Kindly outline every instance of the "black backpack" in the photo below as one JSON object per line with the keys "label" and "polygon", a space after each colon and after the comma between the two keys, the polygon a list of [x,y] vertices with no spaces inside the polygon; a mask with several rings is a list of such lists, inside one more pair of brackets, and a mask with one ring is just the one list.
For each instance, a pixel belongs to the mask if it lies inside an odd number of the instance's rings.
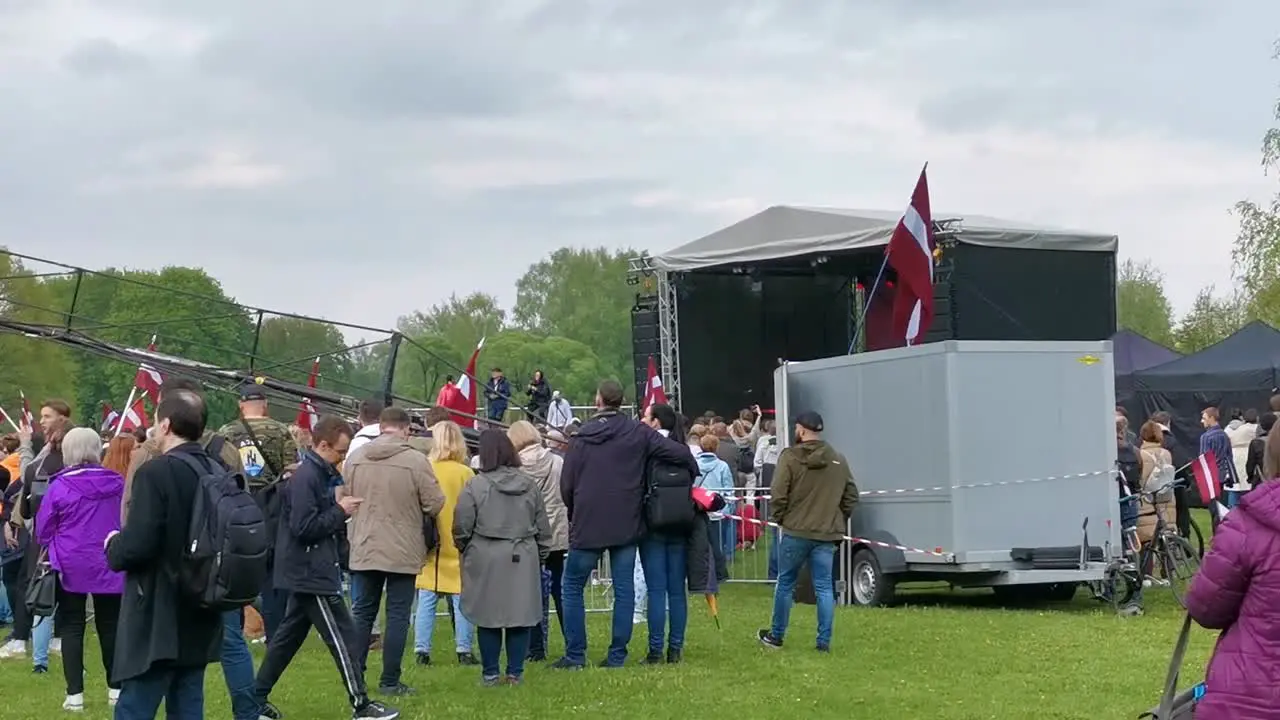
{"label": "black backpack", "polygon": [[178,578],[181,590],[199,606],[212,610],[225,611],[245,607],[257,600],[266,579],[271,539],[268,534],[262,510],[244,488],[244,480],[239,473],[228,471],[219,463],[207,462],[183,453],[173,454],[194,471],[199,479]]}
{"label": "black backpack", "polygon": [[755,469],[754,464],[755,453],[753,447],[747,446],[738,448],[738,453],[737,472],[745,474],[754,473]]}
{"label": "black backpack", "polygon": [[1120,475],[1120,479],[1130,492],[1137,492],[1142,484],[1142,475],[1141,458],[1138,450],[1132,444],[1124,443],[1117,446],[1117,469]]}
{"label": "black backpack", "polygon": [[662,463],[652,463],[649,469],[644,507],[646,525],[649,531],[677,534],[688,532],[692,527],[696,513],[691,494],[693,479],[688,470]]}

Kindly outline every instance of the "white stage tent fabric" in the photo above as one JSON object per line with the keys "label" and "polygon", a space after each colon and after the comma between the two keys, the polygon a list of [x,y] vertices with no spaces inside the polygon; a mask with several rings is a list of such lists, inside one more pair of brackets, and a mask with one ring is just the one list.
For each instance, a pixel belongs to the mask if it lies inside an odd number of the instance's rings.
{"label": "white stage tent fabric", "polygon": [[[738,265],[817,253],[829,253],[887,245],[902,212],[897,212],[787,206],[774,206],[737,223],[652,258],[654,268],[670,271],[689,271],[721,265]],[[960,219],[960,241],[969,244],[1016,248],[1104,252],[1117,252],[1118,236],[1088,232],[1045,228],[982,216],[933,212],[935,220]]]}

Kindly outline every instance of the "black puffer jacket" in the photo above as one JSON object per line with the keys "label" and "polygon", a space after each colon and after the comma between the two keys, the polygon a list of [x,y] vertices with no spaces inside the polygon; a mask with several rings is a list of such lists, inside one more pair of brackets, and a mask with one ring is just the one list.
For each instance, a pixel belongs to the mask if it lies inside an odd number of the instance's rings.
{"label": "black puffer jacket", "polygon": [[689,538],[686,561],[688,588],[690,594],[713,594],[717,592],[720,585],[729,579],[727,564],[720,543],[719,535],[720,529],[718,524],[710,522],[706,513],[698,512],[695,517],[694,525]]}

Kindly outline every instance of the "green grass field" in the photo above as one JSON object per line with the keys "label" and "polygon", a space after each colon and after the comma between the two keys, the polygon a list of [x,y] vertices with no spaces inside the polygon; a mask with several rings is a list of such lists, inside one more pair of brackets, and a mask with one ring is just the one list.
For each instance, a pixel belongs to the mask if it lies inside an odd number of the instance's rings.
{"label": "green grass field", "polygon": [[[985,719],[1042,718],[1131,718],[1156,703],[1182,615],[1167,589],[1148,589],[1145,616],[1121,619],[1081,590],[1073,602],[1007,610],[987,591],[950,592],[942,587],[903,592],[898,607],[874,610],[838,609],[832,654],[814,652],[815,619],[812,606],[796,606],[785,650],[771,651],[758,646],[755,631],[769,622],[772,589],[765,585],[731,584],[720,598],[721,629],[717,629],[700,598],[692,598],[685,664],[652,668],[639,665],[645,646],[645,628],[637,626],[627,669],[591,669],[571,674],[530,666],[524,686],[481,689],[478,668],[460,668],[441,656],[433,667],[418,667],[408,658],[405,681],[419,693],[399,703],[404,718],[590,718],[602,720],[691,717],[795,720],[800,717]],[[350,716],[338,676],[324,647],[314,637],[285,675],[272,699],[288,717],[297,720],[338,720]],[[55,655],[49,675],[32,676],[29,661],[0,664],[1,717],[11,720],[43,719],[59,714],[64,691],[60,660]],[[95,647],[89,647],[85,718],[109,718],[105,685]],[[212,665],[207,675],[207,718],[231,718],[220,666]],[[1215,635],[1196,628],[1184,677],[1200,678]],[[600,659],[607,644],[607,615],[591,615],[591,659]],[[449,622],[438,623],[435,648],[452,648]],[[380,655],[371,656],[369,676],[376,683]],[[553,632],[553,651],[563,647]],[[1207,517],[1196,517],[1207,532]]]}

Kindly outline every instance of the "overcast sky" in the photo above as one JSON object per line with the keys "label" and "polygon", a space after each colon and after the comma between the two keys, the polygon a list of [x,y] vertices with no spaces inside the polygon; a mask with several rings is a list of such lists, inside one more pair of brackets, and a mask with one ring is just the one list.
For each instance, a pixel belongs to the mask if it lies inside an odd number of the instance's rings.
{"label": "overcast sky", "polygon": [[514,282],[528,265],[561,245],[633,246],[657,252],[679,245],[776,203],[900,209],[922,162],[929,160],[934,208],[1117,233],[1123,257],[1153,258],[1168,276],[1171,299],[1183,310],[1204,283],[1229,283],[1234,201],[1266,198],[1280,187],[1259,168],[1259,144],[1280,88],[1280,63],[1269,60],[1280,26],[1280,3],[1270,0],[1178,1],[770,0],[430,0],[0,0],[0,245],[86,267],[202,265],[242,302],[378,326],[456,293],[484,290],[512,303]]}

